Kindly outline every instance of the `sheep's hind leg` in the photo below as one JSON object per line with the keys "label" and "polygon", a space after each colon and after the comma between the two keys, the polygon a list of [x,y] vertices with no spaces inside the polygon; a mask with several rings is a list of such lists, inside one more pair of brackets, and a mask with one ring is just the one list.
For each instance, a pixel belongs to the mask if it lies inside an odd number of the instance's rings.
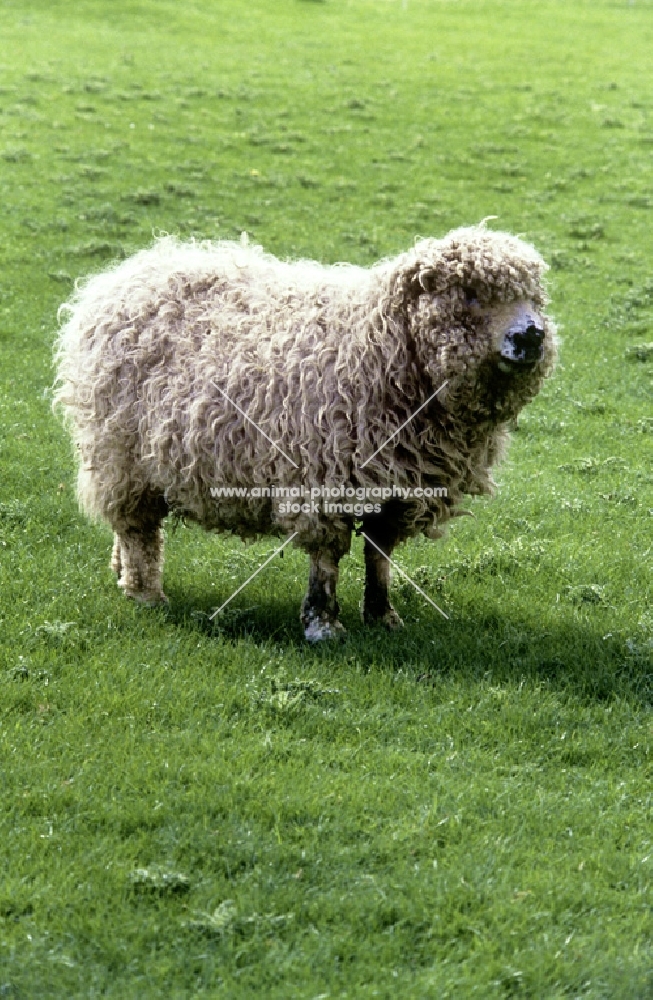
{"label": "sheep's hind leg", "polygon": [[161,579],[163,562],[163,532],[160,526],[146,530],[131,527],[115,533],[111,567],[118,576],[118,585],[127,596],[147,605],[167,603],[167,599],[162,589]]}
{"label": "sheep's hind leg", "polygon": [[364,554],[366,571],[364,597],[362,609],[363,619],[366,624],[380,623],[392,630],[402,627],[403,621],[392,605],[389,597],[390,575],[390,564],[386,556],[390,557],[397,540],[396,534],[390,525],[381,522],[370,525],[364,525],[365,534],[381,549],[384,555],[365,537]]}
{"label": "sheep's hind leg", "polygon": [[334,556],[333,551],[311,552],[308,591],[302,604],[300,619],[304,629],[305,638],[310,642],[315,642],[344,635],[345,629],[338,620],[339,606],[336,596],[336,590],[339,572],[338,566],[340,555]]}
{"label": "sheep's hind leg", "polygon": [[113,521],[114,541],[110,566],[118,578],[118,585],[127,596],[145,604],[152,605],[168,602],[162,588],[163,549],[164,545],[161,523],[167,511],[167,506],[161,497],[144,497],[134,510]]}

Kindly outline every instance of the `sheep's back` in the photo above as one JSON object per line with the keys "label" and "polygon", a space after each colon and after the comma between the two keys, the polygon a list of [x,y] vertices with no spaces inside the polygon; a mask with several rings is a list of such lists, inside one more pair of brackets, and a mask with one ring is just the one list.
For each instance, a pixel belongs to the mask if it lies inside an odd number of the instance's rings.
{"label": "sheep's back", "polygon": [[84,284],[69,308],[70,316],[58,339],[59,399],[72,422],[74,434],[94,462],[100,450],[119,449],[146,467],[159,489],[178,489],[221,477],[229,481],[285,479],[293,469],[265,437],[277,442],[300,464],[320,464],[320,456],[352,450],[352,371],[364,348],[355,345],[364,340],[374,273],[347,265],[328,268],[308,261],[286,264],[259,251],[234,244],[196,245],[166,239]]}

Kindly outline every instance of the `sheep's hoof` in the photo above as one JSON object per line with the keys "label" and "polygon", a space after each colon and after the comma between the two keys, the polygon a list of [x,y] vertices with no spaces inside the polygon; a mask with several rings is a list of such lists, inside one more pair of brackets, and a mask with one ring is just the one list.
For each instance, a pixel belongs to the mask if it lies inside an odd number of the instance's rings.
{"label": "sheep's hoof", "polygon": [[394,608],[390,608],[380,620],[380,623],[384,625],[388,630],[393,631],[402,628],[404,624],[401,618]]}
{"label": "sheep's hoof", "polygon": [[125,596],[134,600],[146,606],[151,607],[168,604],[168,599],[162,590],[152,591],[134,591],[127,588],[122,588]]}
{"label": "sheep's hoof", "polygon": [[390,607],[381,615],[374,615],[363,610],[363,619],[366,625],[381,625],[390,631],[394,631],[402,628],[404,624],[401,618],[394,608]]}
{"label": "sheep's hoof", "polygon": [[304,629],[304,635],[307,641],[314,643],[329,639],[345,637],[346,631],[343,625],[337,620],[333,620],[316,615],[311,617],[307,620],[303,619]]}

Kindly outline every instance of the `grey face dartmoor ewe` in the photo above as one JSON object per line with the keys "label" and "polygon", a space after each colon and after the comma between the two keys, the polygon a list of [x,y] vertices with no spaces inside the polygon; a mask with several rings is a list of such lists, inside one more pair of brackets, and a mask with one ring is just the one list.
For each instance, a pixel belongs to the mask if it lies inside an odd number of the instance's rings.
{"label": "grey face dartmoor ewe", "polygon": [[[455,230],[442,239],[421,240],[407,252],[366,269],[348,265],[324,266],[310,261],[284,262],[242,243],[183,243],[168,237],[79,287],[58,340],[56,405],[62,407],[79,455],[78,497],[85,512],[110,524],[114,532],[112,567],[125,594],[147,604],[162,601],[163,519],[171,510],[212,530],[230,530],[245,538],[267,533],[289,538],[310,555],[309,586],[300,611],[305,634],[311,642],[342,633],[336,592],[339,564],[355,528],[365,535],[364,621],[397,628],[402,622],[389,601],[390,557],[397,544],[420,533],[438,538],[446,521],[460,513],[463,496],[493,492],[490,470],[506,448],[508,424],[538,391],[555,360],[555,328],[545,312],[544,263],[534,248],[516,237],[480,226]],[[280,503],[272,487],[343,490],[336,502]],[[228,489],[253,490],[255,495],[227,495]],[[364,503],[348,501],[366,489]]]}

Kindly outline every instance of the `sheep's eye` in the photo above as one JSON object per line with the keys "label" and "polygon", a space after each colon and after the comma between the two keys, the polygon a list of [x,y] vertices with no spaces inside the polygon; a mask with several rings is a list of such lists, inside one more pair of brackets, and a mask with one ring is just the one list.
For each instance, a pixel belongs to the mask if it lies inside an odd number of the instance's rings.
{"label": "sheep's eye", "polygon": [[471,287],[465,287],[463,290],[465,302],[470,305],[474,305],[478,304],[478,297],[477,293],[475,289]]}

